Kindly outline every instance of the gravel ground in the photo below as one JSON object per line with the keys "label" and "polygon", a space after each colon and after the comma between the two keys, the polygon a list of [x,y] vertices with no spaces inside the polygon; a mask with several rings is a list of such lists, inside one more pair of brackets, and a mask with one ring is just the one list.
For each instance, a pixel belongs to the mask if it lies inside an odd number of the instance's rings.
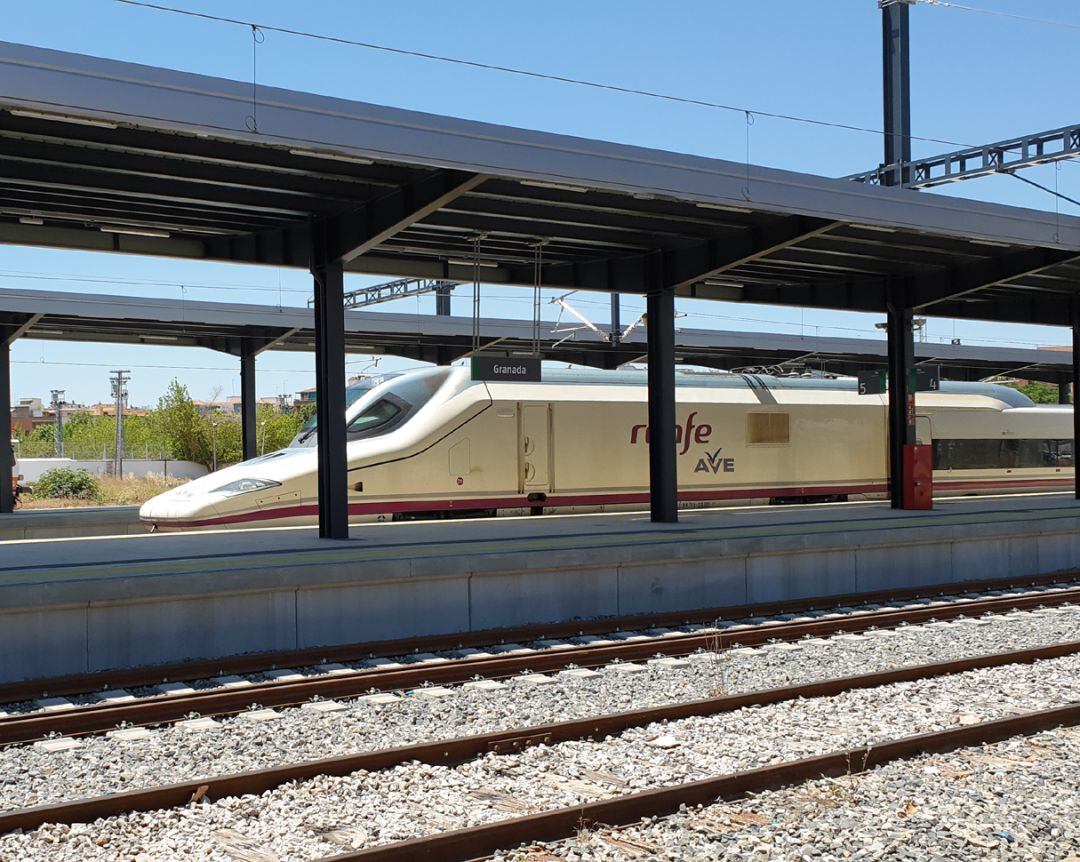
{"label": "gravel ground", "polygon": [[796,651],[786,644],[695,656],[684,668],[660,662],[637,673],[623,673],[613,667],[584,679],[565,672],[544,679],[551,684],[532,685],[520,678],[493,692],[454,686],[446,697],[429,698],[419,689],[383,706],[350,701],[344,710],[322,713],[310,708],[282,709],[271,721],[259,722],[243,716],[223,720],[202,732],[171,725],[148,731],[143,739],[125,740],[100,736],[87,738],[70,751],[50,752],[26,744],[0,749],[0,810],[10,809],[318,758],[619,711],[967,656],[979,655],[1080,638],[1080,607],[1073,606],[958,623],[908,627],[864,636],[849,635],[802,643]]}
{"label": "gravel ground", "polygon": [[[1031,665],[1010,666],[844,694],[638,728],[602,742],[581,741],[534,748],[510,756],[489,755],[453,768],[412,763],[383,771],[290,784],[258,796],[238,797],[176,810],[132,815],[75,826],[48,826],[28,834],[0,837],[0,861],[136,860],[143,862],[195,859],[223,862],[312,859],[342,851],[577,803],[643,788],[694,780],[698,778],[1008,715],[1024,709],[1044,708],[1080,699],[1080,656],[1071,656]],[[1043,788],[1047,795],[1061,797],[1061,789]]]}
{"label": "gravel ground", "polygon": [[766,793],[735,803],[721,803],[695,808],[671,817],[617,829],[584,830],[574,840],[498,855],[494,862],[624,862],[638,860],[763,862],[767,860],[838,862],[842,860],[1024,860],[1028,862],[1080,862],[1080,793],[1075,792],[1080,763],[1080,729],[1057,729],[1030,738],[1018,737],[998,744],[885,765],[866,774],[817,781],[796,788]]}

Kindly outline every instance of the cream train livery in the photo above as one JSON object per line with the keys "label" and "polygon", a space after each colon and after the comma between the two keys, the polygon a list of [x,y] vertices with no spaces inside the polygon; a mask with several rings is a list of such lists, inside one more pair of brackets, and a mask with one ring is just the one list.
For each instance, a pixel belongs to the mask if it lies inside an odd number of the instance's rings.
{"label": "cream train livery", "polygon": [[[439,367],[392,376],[357,393],[347,412],[350,516],[355,520],[555,512],[640,507],[648,501],[646,374],[635,371],[588,372],[546,371],[545,383],[473,383],[466,368]],[[680,503],[694,507],[729,501],[791,502],[833,500],[880,495],[886,491],[886,412],[884,395],[858,395],[854,379],[780,378],[754,375],[678,373],[677,440]],[[919,441],[934,445],[934,487],[938,494],[1064,487],[1073,481],[1072,408],[1035,405],[1020,392],[999,385],[945,382],[940,392],[918,394]],[[155,530],[314,523],[317,514],[315,430],[310,426],[288,448],[224,469],[157,496],[141,507],[141,521]]]}

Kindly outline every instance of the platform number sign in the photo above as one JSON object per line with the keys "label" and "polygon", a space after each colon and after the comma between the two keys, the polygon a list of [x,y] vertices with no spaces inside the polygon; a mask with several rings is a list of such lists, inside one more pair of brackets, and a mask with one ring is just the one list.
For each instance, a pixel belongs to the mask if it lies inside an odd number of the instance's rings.
{"label": "platform number sign", "polygon": [[[924,367],[920,366],[910,371],[909,386],[910,391],[928,391],[935,392],[940,390],[940,367]],[[858,394],[863,395],[877,395],[886,393],[888,389],[888,382],[887,373],[882,370],[858,372]]]}

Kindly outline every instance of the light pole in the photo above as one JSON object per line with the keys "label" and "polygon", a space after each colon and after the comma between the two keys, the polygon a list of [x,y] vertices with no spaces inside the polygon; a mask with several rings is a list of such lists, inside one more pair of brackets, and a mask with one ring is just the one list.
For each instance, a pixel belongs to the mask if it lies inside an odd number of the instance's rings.
{"label": "light pole", "polygon": [[112,393],[115,400],[115,412],[116,422],[115,443],[114,474],[116,478],[122,479],[123,455],[123,413],[124,405],[127,395],[127,385],[129,378],[124,375],[130,375],[130,370],[113,370],[110,380],[112,387]]}
{"label": "light pole", "polygon": [[64,458],[63,426],[62,409],[65,390],[51,390],[51,405],[54,411],[54,437],[56,457],[60,458]]}
{"label": "light pole", "polygon": [[267,420],[263,419],[260,424],[262,438],[260,450],[260,455],[265,455],[266,439],[266,421]]}
{"label": "light pole", "polygon": [[216,420],[212,420],[211,423],[212,451],[212,471],[216,472],[218,468],[217,456],[216,433],[217,424]]}

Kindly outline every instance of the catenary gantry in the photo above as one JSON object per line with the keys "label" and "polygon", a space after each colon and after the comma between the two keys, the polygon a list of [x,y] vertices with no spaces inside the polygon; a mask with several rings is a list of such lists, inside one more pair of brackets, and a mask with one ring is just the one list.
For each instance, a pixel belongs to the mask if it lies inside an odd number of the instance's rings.
{"label": "catenary gantry", "polygon": [[[911,319],[915,312],[963,318],[1049,324],[1080,323],[1080,218],[884,188],[718,160],[486,124],[265,87],[231,81],[0,42],[0,242],[298,267],[314,274],[319,401],[321,534],[341,537],[347,533],[343,392],[344,321],[341,301],[344,272],[452,279],[532,286],[534,246],[543,241],[542,285],[641,294],[647,296],[653,518],[669,522],[677,517],[674,442],[674,296],[887,313],[890,324],[892,411],[902,420],[913,353]],[[894,469],[893,505],[904,504]]]}

